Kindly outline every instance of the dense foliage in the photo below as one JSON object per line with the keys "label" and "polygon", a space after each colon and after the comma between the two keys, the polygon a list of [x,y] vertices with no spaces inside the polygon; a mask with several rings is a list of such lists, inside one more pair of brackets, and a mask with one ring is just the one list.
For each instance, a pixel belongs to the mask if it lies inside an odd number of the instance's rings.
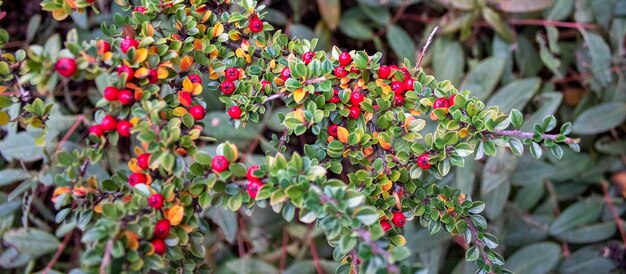
{"label": "dense foliage", "polygon": [[[615,268],[620,263],[621,245],[605,243],[621,231],[621,203],[612,199],[605,177],[613,174],[618,187],[626,183],[622,171],[624,146],[619,127],[626,116],[623,67],[626,6],[616,1],[492,1],[464,1],[418,4],[408,1],[361,1],[341,15],[339,1],[317,0],[321,20],[313,31],[304,24],[312,21],[307,0],[275,4],[296,22],[287,21],[283,12],[252,1],[116,1],[109,6],[89,0],[43,0],[40,6],[56,20],[73,20],[78,28],[48,37],[36,37],[36,31],[46,28],[38,15],[29,21],[21,50],[9,51],[8,31],[2,31],[0,122],[2,126],[0,186],[3,246],[0,261],[3,269],[98,272],[276,272],[290,262],[289,271],[300,271],[309,266],[317,272],[411,273],[424,268],[431,272],[451,272],[456,258],[462,258],[455,271],[543,273],[556,269],[566,273]],[[418,44],[409,34],[417,30],[413,21],[422,24],[423,40]],[[426,55],[430,33],[435,25],[442,27]],[[333,36],[351,38],[340,48],[332,45]],[[577,140],[566,136],[572,132],[583,137],[583,153]],[[318,234],[332,247],[318,250]],[[288,35],[269,24],[287,25]],[[472,154],[477,161],[491,155],[484,163],[463,159]],[[488,229],[483,210],[496,226]],[[556,114],[575,123],[557,123]],[[27,44],[43,38],[42,46]],[[301,260],[308,249],[312,260]],[[399,65],[384,65],[396,57]],[[451,238],[459,245],[447,249]],[[603,241],[603,246],[580,246]],[[271,211],[292,224],[285,225]],[[603,190],[604,200],[593,196]],[[573,16],[576,22],[559,22]],[[102,22],[99,31],[91,27]]]}

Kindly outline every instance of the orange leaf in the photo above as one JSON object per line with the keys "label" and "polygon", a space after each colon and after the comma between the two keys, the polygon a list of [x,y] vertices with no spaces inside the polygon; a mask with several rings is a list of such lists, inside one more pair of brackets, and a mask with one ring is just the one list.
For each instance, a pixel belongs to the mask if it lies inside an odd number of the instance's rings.
{"label": "orange leaf", "polygon": [[146,78],[149,74],[149,70],[146,68],[144,67],[140,67],[142,68],[138,68],[134,73],[134,77],[139,79],[143,79]]}
{"label": "orange leaf", "polygon": [[131,231],[127,230],[126,232],[125,230],[125,236],[128,242],[128,245],[131,249],[136,250],[137,250],[139,246],[138,235],[135,233]]}
{"label": "orange leaf", "polygon": [[165,218],[169,220],[171,225],[176,226],[180,224],[181,223],[184,216],[184,208],[181,206],[177,205],[165,211]]}
{"label": "orange leaf", "polygon": [[178,98],[182,106],[188,107],[191,105],[192,99],[192,98],[190,93],[185,91],[179,91],[178,94]]}
{"label": "orange leaf", "polygon": [[298,104],[302,103],[302,102],[304,98],[307,94],[307,93],[303,88],[299,88],[292,94],[294,95],[294,99]]}
{"label": "orange leaf", "polygon": [[140,48],[136,50],[135,58],[134,61],[138,63],[142,63],[143,62],[147,59],[148,53],[147,49],[145,48]]}
{"label": "orange leaf", "polygon": [[347,129],[343,127],[339,126],[337,130],[337,134],[338,140],[345,144],[349,143],[348,142],[348,139],[349,133]]}
{"label": "orange leaf", "polygon": [[186,56],[181,59],[180,67],[181,71],[186,71],[190,68],[194,61],[194,58],[190,56]]}
{"label": "orange leaf", "polygon": [[128,166],[130,170],[134,173],[141,173],[143,170],[138,166],[138,162],[136,158],[133,158],[128,161]]}
{"label": "orange leaf", "polygon": [[219,22],[214,26],[213,31],[213,37],[216,37],[220,35],[224,32],[224,26]]}

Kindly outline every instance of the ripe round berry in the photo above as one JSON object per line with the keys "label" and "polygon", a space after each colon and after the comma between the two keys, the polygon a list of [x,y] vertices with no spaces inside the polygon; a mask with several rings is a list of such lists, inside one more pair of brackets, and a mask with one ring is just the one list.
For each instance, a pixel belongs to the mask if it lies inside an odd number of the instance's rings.
{"label": "ripe round berry", "polygon": [[56,63],[56,69],[59,74],[65,77],[70,77],[74,74],[75,74],[77,70],[77,66],[76,61],[72,58],[66,57],[62,57],[64,58],[59,58]]}
{"label": "ripe round berry", "polygon": [[150,153],[143,153],[137,157],[137,164],[141,169],[145,169],[144,170],[149,168],[149,165]]}
{"label": "ripe round berry", "polygon": [[132,80],[134,75],[134,73],[133,69],[126,65],[123,65],[119,67],[117,71],[119,77],[121,78],[124,73],[126,73],[126,81],[128,82]]}
{"label": "ripe round berry", "polygon": [[391,68],[390,67],[386,65],[381,65],[378,72],[378,77],[381,79],[386,79],[390,76],[391,72]]}
{"label": "ripe round berry", "polygon": [[117,125],[117,130],[120,136],[127,137],[131,136],[131,133],[132,125],[129,121],[123,120],[121,121],[119,121]]}
{"label": "ripe round berry", "polygon": [[228,169],[229,163],[228,159],[224,156],[220,155],[216,155],[212,160],[212,166],[213,170],[219,173],[220,172],[222,172]]}
{"label": "ripe round berry", "polygon": [[164,240],[159,238],[157,238],[152,240],[151,244],[155,253],[159,255],[163,255],[164,254],[166,250],[166,246]]}
{"label": "ripe round berry", "polygon": [[164,199],[162,195],[157,193],[156,194],[152,194],[148,199],[148,205],[152,208],[157,209],[157,210],[162,208],[163,206],[163,201]]}
{"label": "ripe round berry", "polygon": [[414,80],[410,78],[407,78],[404,82],[404,86],[405,90],[412,91],[414,90]]}
{"label": "ripe round berry", "polygon": [[289,68],[287,67],[283,68],[283,69],[280,74],[280,78],[285,81],[289,78],[291,77],[291,72]]}
{"label": "ripe round berry", "polygon": [[355,68],[356,67],[351,67],[349,72],[352,73],[359,74],[360,72],[361,71]]}
{"label": "ripe round berry", "polygon": [[258,33],[262,31],[263,31],[263,23],[260,19],[256,18],[252,18],[251,20],[250,18],[250,30],[254,33]]}
{"label": "ripe round berry", "polygon": [[423,155],[418,156],[417,161],[418,166],[423,169],[428,169],[433,165],[429,163],[429,156],[427,153],[421,154]]}
{"label": "ripe round berry", "polygon": [[201,76],[197,74],[190,74],[188,77],[188,78],[191,82],[195,84],[196,83],[197,83],[201,84],[202,82]]}
{"label": "ripe round berry", "polygon": [[246,174],[247,179],[250,181],[260,181],[260,178],[256,177],[253,175],[254,171],[261,169],[259,165],[253,165],[251,166],[250,166]]}
{"label": "ripe round berry", "polygon": [[396,94],[394,97],[394,105],[397,106],[403,106],[404,104],[404,100],[405,102],[404,96],[399,94]]}
{"label": "ripe round berry", "polygon": [[170,229],[171,226],[169,220],[165,220],[165,219],[157,222],[155,226],[154,236],[158,237],[159,238],[165,238],[168,236]]}
{"label": "ripe round berry", "polygon": [[403,82],[395,81],[394,80],[391,84],[391,88],[393,92],[394,91],[395,94],[400,94],[404,93],[405,89],[405,86]]}
{"label": "ripe round berry", "polygon": [[128,181],[129,185],[134,187],[135,185],[140,184],[144,184],[147,182],[147,178],[144,174],[140,173],[134,173],[129,176]]}
{"label": "ripe round berry", "polygon": [[137,48],[139,44],[138,43],[134,38],[127,36],[120,42],[120,48],[123,53],[127,53],[130,49],[131,48]]}
{"label": "ripe round berry", "polygon": [[102,126],[98,125],[94,125],[89,128],[89,134],[95,135],[95,136],[99,137],[103,136],[104,132]]}
{"label": "ripe round berry", "polygon": [[121,104],[126,106],[134,103],[134,93],[129,90],[125,89],[119,92],[119,96],[118,98]]}
{"label": "ripe round berry", "polygon": [[241,108],[238,106],[231,106],[228,110],[228,114],[231,118],[236,119],[240,119],[242,112]]}
{"label": "ripe round berry", "polygon": [[152,69],[150,69],[147,78],[150,84],[156,84],[158,81],[158,74],[156,70]]}
{"label": "ripe round berry", "polygon": [[265,92],[266,90],[266,86],[268,92],[271,91],[272,86],[271,86],[270,82],[266,80],[262,80],[261,83],[261,91]]}
{"label": "ripe round berry", "polygon": [[361,114],[361,110],[359,106],[352,106],[351,108],[350,106],[348,118],[353,119],[353,120],[359,118],[360,114]]}
{"label": "ripe round berry", "polygon": [[248,183],[247,190],[247,191],[249,195],[252,199],[255,199],[257,196],[259,190],[264,184],[260,181],[251,181]]}
{"label": "ripe round berry", "polygon": [[337,89],[333,89],[333,96],[327,101],[330,103],[339,103],[340,101],[339,95],[337,94],[339,93]]}
{"label": "ripe round berry", "polygon": [[449,106],[453,106],[455,103],[455,98],[457,95],[458,94],[454,94],[449,98],[448,103],[449,101]]}
{"label": "ripe round berry", "polygon": [[433,106],[433,108],[437,109],[440,108],[447,108],[449,107],[449,103],[447,99],[445,98],[438,98],[434,101]]}
{"label": "ripe round berry", "polygon": [[384,232],[386,232],[392,229],[392,225],[386,220],[381,220],[380,223],[381,227],[382,227]]}
{"label": "ripe round berry", "polygon": [[225,94],[231,94],[233,93],[235,89],[235,85],[233,81],[227,80],[223,82],[222,82],[220,86],[221,91]]}
{"label": "ripe round berry", "polygon": [[351,104],[357,106],[362,102],[363,102],[364,98],[364,97],[363,93],[356,91],[358,92],[355,92],[351,93],[350,100]]}
{"label": "ripe round berry", "polygon": [[102,120],[100,124],[101,128],[106,132],[108,132],[113,131],[117,129],[117,123],[118,123],[116,118],[110,115],[106,115]]}
{"label": "ripe round berry", "polygon": [[117,88],[109,86],[110,87],[106,87],[104,91],[104,98],[108,101],[114,101],[118,100],[119,90]]}
{"label": "ripe round berry", "polygon": [[343,52],[339,55],[338,59],[341,66],[345,66],[349,65],[352,61],[352,58],[349,52]]}
{"label": "ripe round berry", "polygon": [[406,223],[406,219],[403,213],[401,212],[394,212],[393,215],[392,220],[393,224],[399,227],[403,227]]}
{"label": "ripe round berry", "polygon": [[338,125],[334,124],[333,124],[329,126],[328,131],[330,136],[337,137],[338,135]]}
{"label": "ripe round berry", "polygon": [[205,117],[206,111],[203,106],[199,105],[194,105],[196,106],[192,106],[189,110],[189,112],[194,119],[195,120],[201,120]]}
{"label": "ripe round berry", "polygon": [[304,53],[302,57],[303,62],[308,65],[312,61],[315,56],[315,53],[311,51]]}
{"label": "ripe round berry", "polygon": [[347,76],[348,73],[343,66],[337,66],[334,71],[334,75],[338,77],[343,77]]}
{"label": "ripe round berry", "polygon": [[146,8],[142,6],[138,6],[133,10],[136,12],[138,12],[144,14],[146,12]]}
{"label": "ripe round berry", "polygon": [[238,69],[236,68],[228,68],[227,70],[226,68],[225,75],[226,79],[232,81],[238,80],[240,76],[240,73]]}
{"label": "ripe round berry", "polygon": [[102,55],[110,51],[110,44],[108,41],[104,40],[98,40],[96,43],[97,53],[98,55]]}

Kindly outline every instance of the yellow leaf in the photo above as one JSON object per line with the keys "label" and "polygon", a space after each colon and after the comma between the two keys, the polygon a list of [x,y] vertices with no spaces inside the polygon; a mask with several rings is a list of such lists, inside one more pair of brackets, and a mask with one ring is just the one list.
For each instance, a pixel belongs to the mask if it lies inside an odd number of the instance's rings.
{"label": "yellow leaf", "polygon": [[165,218],[169,220],[171,225],[173,226],[177,226],[181,223],[184,216],[184,208],[181,206],[177,205],[165,211]]}
{"label": "yellow leaf", "polygon": [[125,230],[125,236],[128,242],[128,245],[131,249],[136,250],[137,250],[139,246],[138,235],[135,233],[131,231],[127,230],[126,232]]}
{"label": "yellow leaf", "polygon": [[138,162],[136,158],[133,158],[128,161],[128,166],[130,170],[134,173],[140,173],[144,171],[138,166]]}
{"label": "yellow leaf", "polygon": [[178,117],[180,117],[189,112],[184,108],[182,107],[177,107],[173,110],[173,114]]}
{"label": "yellow leaf", "polygon": [[339,140],[340,141],[345,144],[349,143],[348,142],[348,137],[349,133],[347,129],[343,127],[339,126],[337,130],[337,136]]}
{"label": "yellow leaf", "polygon": [[10,118],[8,114],[6,112],[0,111],[0,126],[3,126],[9,123],[10,122]]}
{"label": "yellow leaf", "polygon": [[134,126],[138,124],[141,120],[139,117],[135,116],[134,117],[130,119],[130,123]]}
{"label": "yellow leaf", "polygon": [[393,184],[394,183],[390,180],[387,180],[386,183],[385,183],[381,185],[381,189],[384,191],[386,191],[390,190]]}
{"label": "yellow leaf", "polygon": [[193,90],[192,94],[194,95],[198,95],[203,92],[201,91],[203,90],[201,85],[197,83],[193,85]]}
{"label": "yellow leaf", "polygon": [[165,79],[169,77],[169,71],[164,67],[159,67],[157,70],[158,79],[163,80],[161,79]]}
{"label": "yellow leaf", "polygon": [[69,14],[68,14],[61,8],[62,9],[57,9],[52,11],[52,15],[55,20],[61,21],[67,18]]}
{"label": "yellow leaf", "polygon": [[299,108],[295,110],[294,113],[295,118],[299,120],[299,121],[303,123],[305,122],[305,118],[303,109]]}
{"label": "yellow leaf", "polygon": [[145,48],[140,48],[136,50],[135,59],[134,61],[138,63],[140,63],[144,62],[147,58],[148,54],[148,50]]}
{"label": "yellow leaf", "polygon": [[238,158],[238,150],[236,145],[234,144],[228,143],[226,144],[230,146],[230,147],[233,152],[234,158],[233,156],[233,161],[236,161]]}
{"label": "yellow leaf", "polygon": [[381,136],[379,136],[379,144],[383,149],[387,150],[391,148],[391,145]]}
{"label": "yellow leaf", "polygon": [[135,155],[140,155],[144,153],[144,150],[138,146],[135,146],[134,151]]}
{"label": "yellow leaf", "polygon": [[187,76],[183,81],[183,90],[189,92],[191,92],[193,89],[193,83],[189,79]]}
{"label": "yellow leaf", "polygon": [[96,204],[98,205],[94,206],[94,212],[101,214],[102,212],[102,206],[103,208],[102,204]]}
{"label": "yellow leaf", "polygon": [[222,24],[219,22],[214,26],[213,31],[213,36],[214,38],[220,35],[224,32],[224,28]]}
{"label": "yellow leaf", "polygon": [[399,235],[395,236],[397,237],[394,242],[397,246],[402,246],[406,245],[406,239],[401,235]]}
{"label": "yellow leaf", "polygon": [[293,94],[295,102],[299,104],[302,103],[302,102],[304,98],[307,94],[307,92],[302,88],[298,88]]}
{"label": "yellow leaf", "polygon": [[459,137],[462,138],[466,138],[469,134],[469,132],[467,128],[464,128],[460,130],[459,133]]}
{"label": "yellow leaf", "polygon": [[138,79],[142,79],[146,78],[149,74],[149,70],[148,69],[144,67],[139,67],[134,73],[134,77]]}

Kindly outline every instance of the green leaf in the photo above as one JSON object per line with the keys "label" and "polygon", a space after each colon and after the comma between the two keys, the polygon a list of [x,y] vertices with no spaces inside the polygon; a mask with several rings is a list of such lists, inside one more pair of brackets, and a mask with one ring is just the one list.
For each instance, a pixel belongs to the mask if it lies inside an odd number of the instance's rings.
{"label": "green leaf", "polygon": [[356,219],[357,219],[365,225],[371,225],[378,221],[378,214],[375,208],[374,208],[370,206],[362,206],[355,209],[353,214]]}
{"label": "green leaf", "polygon": [[34,138],[30,133],[26,132],[21,132],[16,134],[10,135],[6,138],[0,142],[0,152],[4,158],[10,161],[15,160],[21,160],[25,162],[30,162],[41,159],[43,156],[43,148],[37,145]]}
{"label": "green leaf", "polygon": [[474,96],[481,100],[488,98],[499,81],[504,69],[505,62],[503,59],[496,57],[490,57],[483,60],[470,71],[461,86],[460,90],[471,90],[473,96]]}
{"label": "green leaf", "polygon": [[583,31],[582,33],[588,47],[591,58],[591,70],[594,76],[599,82],[603,86],[607,86],[611,83],[613,79],[611,69],[611,51],[609,47],[602,37],[596,33]]}
{"label": "green leaf", "polygon": [[590,135],[604,132],[620,125],[626,120],[626,104],[618,102],[611,103],[606,103],[594,106],[586,110],[578,116],[573,124],[572,132],[577,134]]}
{"label": "green leaf", "polygon": [[22,169],[14,169],[10,168],[8,169],[0,170],[0,186],[10,185],[10,184],[30,178],[30,174],[26,171]]}
{"label": "green leaf", "polygon": [[234,259],[227,262],[225,264],[227,268],[235,273],[254,273],[265,274],[278,273],[278,270],[273,266],[261,260],[257,259],[249,258],[243,259]]}
{"label": "green leaf", "polygon": [[557,238],[561,240],[576,244],[583,244],[592,243],[600,241],[605,240],[615,235],[616,229],[615,221],[611,220],[605,222],[579,227],[556,235]]}
{"label": "green leaf", "polygon": [[358,40],[370,40],[374,35],[374,33],[370,27],[369,27],[361,21],[356,19],[350,18],[344,16],[341,21],[339,27],[342,33],[351,38]]}
{"label": "green leaf", "polygon": [[433,63],[434,75],[439,79],[446,79],[455,84],[459,83],[463,74],[465,63],[465,56],[461,44],[457,41],[443,37],[438,39],[437,39],[433,46]]}
{"label": "green leaf", "polygon": [[597,220],[600,215],[602,208],[602,200],[592,199],[594,200],[584,200],[571,205],[564,210],[550,226],[550,234],[556,236],[557,236]]}
{"label": "green leaf", "polygon": [[11,246],[17,249],[21,253],[27,254],[30,258],[34,259],[38,257],[55,251],[60,243],[55,236],[44,230],[33,228],[20,228],[6,232],[3,237],[3,240]]}
{"label": "green leaf", "polygon": [[508,42],[513,42],[513,32],[510,26],[503,21],[499,14],[494,11],[490,8],[486,7],[483,7],[482,12],[483,17],[488,24],[493,28],[495,32],[499,34],[502,38]]}
{"label": "green leaf", "polygon": [[515,109],[511,109],[509,117],[510,115],[511,124],[517,129],[518,129],[522,126],[524,122],[522,113],[519,110]]}
{"label": "green leaf", "polygon": [[475,261],[480,256],[480,252],[476,245],[472,246],[466,251],[465,256],[466,261]]}
{"label": "green leaf", "polygon": [[513,81],[500,89],[491,97],[487,103],[487,106],[498,106],[501,112],[510,112],[512,108],[523,109],[530,100],[539,89],[541,82],[540,78],[535,77]]}
{"label": "green leaf", "polygon": [[563,98],[562,93],[552,92],[548,92],[546,93],[542,93],[536,97],[540,103],[539,107],[526,121],[522,127],[522,131],[531,131],[534,129],[534,125],[540,123],[546,116],[554,114],[560,105]]}
{"label": "green leaf", "polygon": [[509,257],[504,267],[517,274],[542,274],[549,273],[553,268],[557,266],[561,256],[561,249],[558,244],[550,242],[541,242],[526,246],[514,253]]}
{"label": "green leaf", "polygon": [[238,230],[238,225],[237,214],[229,210],[225,210],[224,208],[220,207],[212,207],[207,213],[207,217],[219,226],[223,233],[225,238],[229,243],[234,244]]}
{"label": "green leaf", "polygon": [[400,27],[396,25],[390,25],[387,30],[386,37],[389,44],[395,53],[400,59],[407,58],[412,64],[416,64],[416,54],[417,50],[414,42],[405,30]]}
{"label": "green leaf", "polygon": [[523,13],[540,11],[550,7],[553,5],[554,0],[526,0],[522,1],[514,0],[502,0],[497,2],[497,8],[502,11],[509,13]]}
{"label": "green leaf", "polygon": [[341,15],[341,8],[339,0],[317,0],[319,11],[322,18],[326,24],[331,30],[335,30],[338,26]]}
{"label": "green leaf", "polygon": [[580,249],[564,259],[559,268],[559,273],[567,274],[590,273],[609,273],[616,267],[616,263],[610,259],[601,255],[601,246],[588,246]]}

